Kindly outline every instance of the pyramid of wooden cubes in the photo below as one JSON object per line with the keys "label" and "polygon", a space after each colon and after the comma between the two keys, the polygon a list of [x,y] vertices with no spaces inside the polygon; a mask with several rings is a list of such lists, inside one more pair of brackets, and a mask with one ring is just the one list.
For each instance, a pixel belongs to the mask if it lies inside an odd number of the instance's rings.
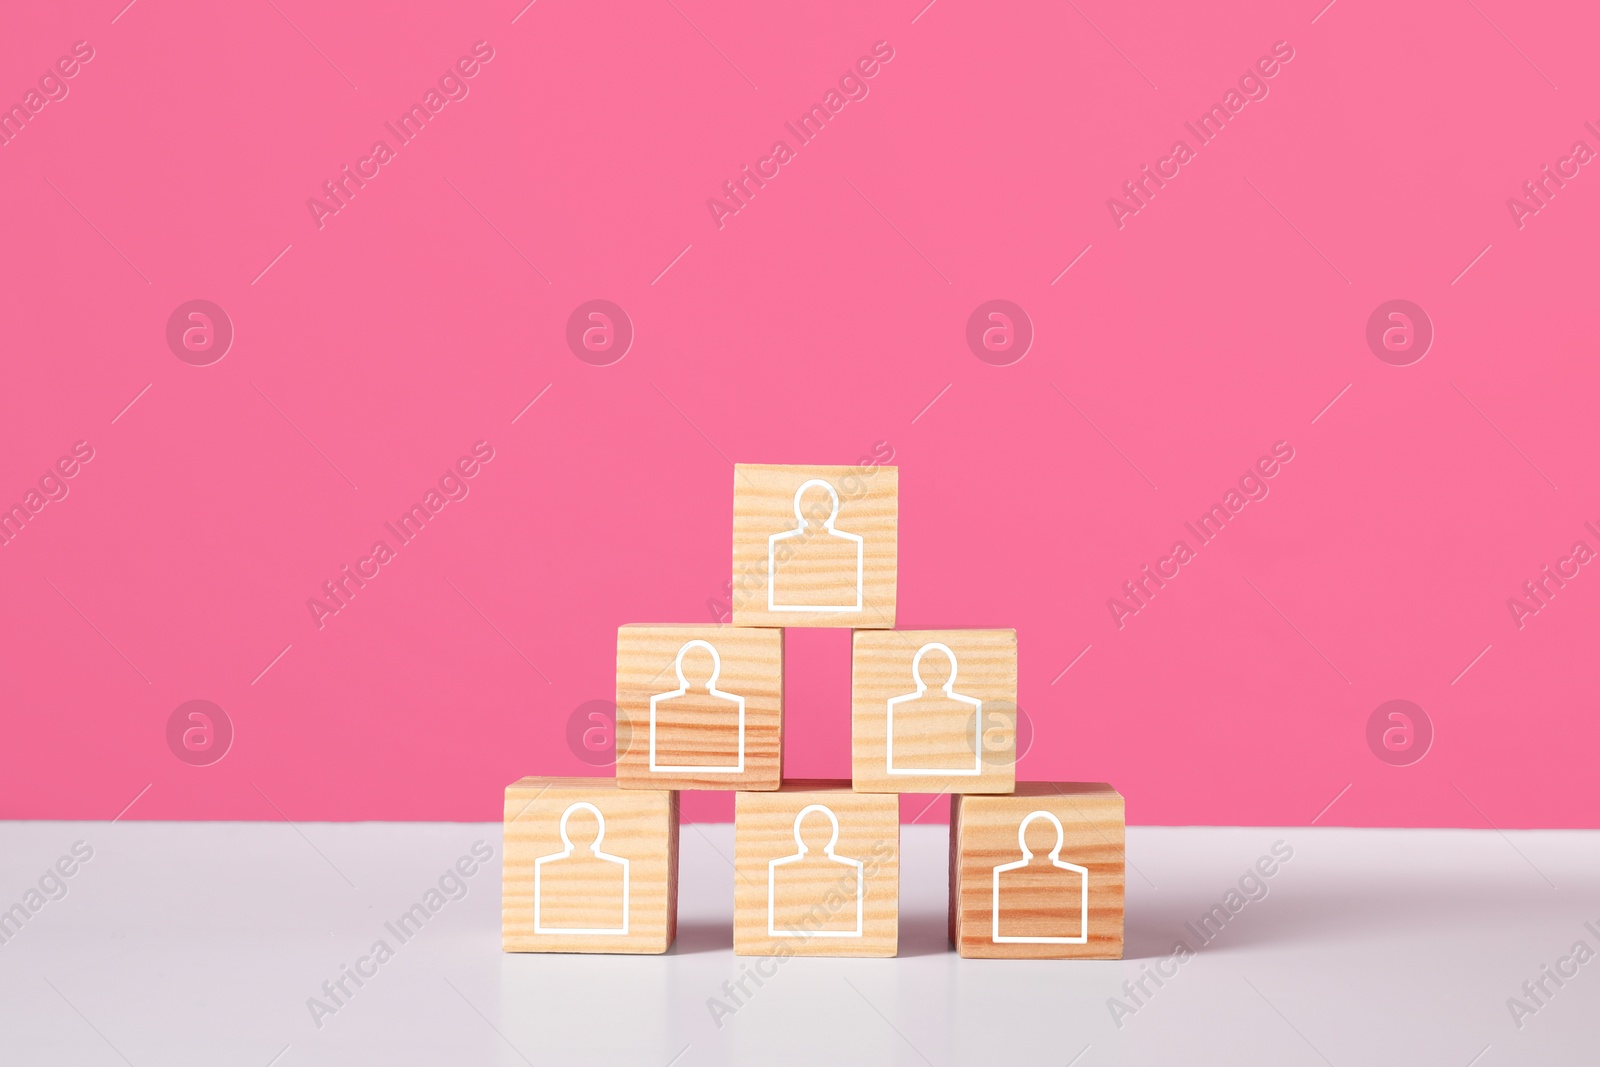
{"label": "pyramid of wooden cubes", "polygon": [[[893,956],[897,953],[900,852],[899,793],[951,794],[949,939],[961,956],[1000,958],[1119,958],[1123,953],[1124,799],[1105,783],[1016,782],[1017,637],[1013,629],[896,630],[898,468],[736,465],[734,481],[732,624],[653,623],[622,625],[617,636],[615,779],[526,777],[506,789],[502,946],[509,951],[660,953],[670,948],[676,928],[679,790],[735,790],[734,951],[743,955]],[[787,781],[783,776],[784,627],[852,628],[852,779]]]}

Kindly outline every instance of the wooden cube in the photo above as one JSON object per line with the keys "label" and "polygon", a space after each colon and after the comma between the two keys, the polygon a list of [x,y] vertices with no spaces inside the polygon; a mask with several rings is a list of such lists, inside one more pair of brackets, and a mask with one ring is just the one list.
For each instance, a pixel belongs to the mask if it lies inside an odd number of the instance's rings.
{"label": "wooden cube", "polygon": [[790,466],[739,464],[735,466],[732,601],[733,623],[740,626],[891,628],[895,623],[897,570],[898,469],[894,467]]}
{"label": "wooden cube", "polygon": [[1093,959],[1122,958],[1124,937],[1125,817],[1123,797],[1105,783],[1025,783],[1012,795],[954,796],[951,814],[950,938],[960,956],[972,958]]}
{"label": "wooden cube", "polygon": [[620,953],[665,953],[676,933],[678,854],[678,797],[675,791],[623,791],[611,779],[526,777],[505,789],[502,945],[504,951]]}
{"label": "wooden cube", "polygon": [[673,788],[775,790],[781,782],[782,763],[783,689],[783,631],[713,625],[625,625],[618,629],[616,701],[617,711],[617,784],[626,789]]}
{"label": "wooden cube", "polygon": [[972,793],[1008,793],[1015,782],[1016,743],[1017,647],[1016,630],[857,631],[852,638],[852,772],[854,789],[865,792]]}
{"label": "wooden cube", "polygon": [[790,781],[774,792],[736,794],[734,952],[739,955],[892,957],[897,952],[899,868],[899,814],[897,797],[854,793],[844,781]]}

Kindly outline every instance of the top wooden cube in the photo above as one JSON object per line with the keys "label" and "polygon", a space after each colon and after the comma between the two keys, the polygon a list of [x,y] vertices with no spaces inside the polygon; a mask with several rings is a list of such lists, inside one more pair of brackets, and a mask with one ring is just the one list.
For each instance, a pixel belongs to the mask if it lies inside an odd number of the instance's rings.
{"label": "top wooden cube", "polygon": [[897,564],[898,469],[894,467],[796,466],[738,464],[735,468],[732,619],[737,626],[893,628],[895,620]]}

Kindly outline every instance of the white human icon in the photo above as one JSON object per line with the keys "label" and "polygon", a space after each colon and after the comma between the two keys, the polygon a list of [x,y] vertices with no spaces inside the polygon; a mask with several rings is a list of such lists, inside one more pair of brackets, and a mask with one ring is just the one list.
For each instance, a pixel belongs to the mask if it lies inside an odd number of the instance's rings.
{"label": "white human icon", "polygon": [[[720,655],[715,647],[708,641],[697,639],[685,643],[678,651],[675,661],[675,669],[678,685],[674,690],[652,695],[650,699],[649,734],[649,765],[651,771],[709,773],[743,773],[745,760],[745,697],[718,690],[717,685],[721,669]],[[689,692],[689,686],[684,673],[683,664],[685,654],[694,647],[708,651],[712,660],[712,671],[703,693],[697,690],[693,699],[703,697],[730,707],[735,712],[737,728],[737,758],[733,764],[720,766],[663,764],[658,761],[657,740],[658,706],[676,701],[682,702]]]}
{"label": "white human icon", "polygon": [[[834,851],[839,837],[839,822],[833,811],[823,804],[810,804],[801,809],[795,818],[793,831],[797,850],[795,854],[769,861],[768,925],[769,937],[862,937],[864,874],[862,861],[836,855]],[[831,837],[823,850],[825,863],[835,865],[841,873],[838,879],[843,882],[854,881],[855,922],[853,930],[807,929],[796,926],[779,929],[776,921],[778,868],[807,860],[808,850],[802,839],[801,826],[807,815],[817,811],[826,816],[831,826]],[[810,910],[825,906],[820,895]],[[786,908],[794,908],[795,902],[786,902]]]}
{"label": "white human icon", "polygon": [[[864,558],[864,540],[862,536],[835,529],[840,507],[838,493],[827,480],[811,479],[802,483],[796,491],[793,503],[796,525],[794,529],[771,535],[768,548],[768,611],[808,611],[821,612],[862,610]],[[853,547],[855,564],[854,602],[841,604],[816,604],[780,603],[777,591],[777,556],[780,545],[796,542],[791,548],[797,554],[814,547],[806,544],[808,534],[816,526],[802,514],[801,501],[807,489],[815,487],[825,489],[831,500],[831,513],[821,524],[822,536],[832,539],[839,545]],[[785,600],[796,598],[786,595]],[[790,570],[801,569],[797,565]]]}
{"label": "white human icon", "polygon": [[[1083,944],[1087,942],[1088,924],[1088,873],[1087,868],[1059,860],[1059,855],[1064,843],[1064,831],[1058,818],[1048,811],[1036,810],[1027,815],[1022,821],[1018,831],[1018,840],[1023,859],[993,867],[992,926],[992,941],[998,943]],[[1073,936],[1025,936],[1001,934],[1001,876],[1005,872],[1028,867],[1035,855],[1027,846],[1025,836],[1029,824],[1040,817],[1047,820],[1055,827],[1056,837],[1054,846],[1048,854],[1051,868],[1047,869],[1053,875],[1056,869],[1067,873],[1067,877],[1059,878],[1061,892],[1076,892],[1081,902],[1077,934]]]}
{"label": "white human icon", "polygon": [[[958,666],[956,654],[943,642],[929,642],[917,650],[912,662],[912,673],[916,688],[915,692],[897,696],[887,700],[886,753],[887,773],[892,774],[931,774],[973,776],[982,773],[981,717],[978,713],[983,705],[981,699],[954,692]],[[927,697],[927,686],[920,674],[921,663],[925,654],[933,650],[941,652],[949,661],[949,675],[941,687],[946,711],[957,704],[964,719],[967,707],[971,709],[971,731],[972,765],[959,767],[934,767],[897,765],[895,753],[895,730],[897,713],[904,719],[913,710],[914,702],[926,702],[939,699]],[[929,714],[936,714],[939,709],[933,708]]]}
{"label": "white human icon", "polygon": [[[562,851],[536,858],[534,875],[534,912],[535,934],[627,935],[629,927],[629,860],[602,852],[601,845],[605,830],[605,820],[599,809],[591,803],[580,801],[567,806],[560,819],[559,832],[563,845]],[[621,923],[614,927],[562,927],[545,923],[543,916],[543,895],[546,867],[558,867],[564,861],[582,863],[593,861],[620,866]],[[588,847],[589,856],[574,858],[574,846],[568,834],[568,822],[574,812],[582,809],[593,814],[598,824],[594,839]],[[589,899],[578,901],[564,900],[560,903],[570,908],[574,904],[589,904]]]}

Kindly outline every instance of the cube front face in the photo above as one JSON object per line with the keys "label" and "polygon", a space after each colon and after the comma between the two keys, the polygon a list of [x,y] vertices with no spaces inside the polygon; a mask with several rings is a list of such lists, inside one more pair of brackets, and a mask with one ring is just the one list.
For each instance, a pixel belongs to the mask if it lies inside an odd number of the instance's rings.
{"label": "cube front face", "polygon": [[1017,642],[1015,630],[941,630],[937,631],[856,631],[852,647],[852,773],[854,789],[861,792],[1008,793],[1015,784],[1016,740]]}
{"label": "cube front face", "polygon": [[673,791],[622,791],[608,778],[529,778],[507,787],[504,820],[504,863],[502,909],[502,946],[504,951],[623,953],[663,953],[675,937],[678,840],[678,799]]}
{"label": "cube front face", "polygon": [[782,630],[711,625],[627,625],[618,629],[616,706],[617,784],[626,790],[668,788],[774,790],[780,785],[782,765],[783,690],[783,641]]}
{"label": "cube front face", "polygon": [[1108,785],[1077,783],[1019,783],[1016,794],[1005,796],[956,796],[951,803],[951,940],[960,956],[973,958],[1094,959],[1123,957],[1125,870],[1125,814],[1123,798]]}
{"label": "cube front face", "polygon": [[899,869],[899,815],[897,798],[854,793],[847,782],[799,782],[768,793],[741,793],[736,796],[734,952],[740,955],[889,957],[897,952]]}
{"label": "cube front face", "polygon": [[738,626],[892,628],[895,620],[897,570],[898,469],[894,467],[792,466],[737,464],[734,472],[733,621]]}

